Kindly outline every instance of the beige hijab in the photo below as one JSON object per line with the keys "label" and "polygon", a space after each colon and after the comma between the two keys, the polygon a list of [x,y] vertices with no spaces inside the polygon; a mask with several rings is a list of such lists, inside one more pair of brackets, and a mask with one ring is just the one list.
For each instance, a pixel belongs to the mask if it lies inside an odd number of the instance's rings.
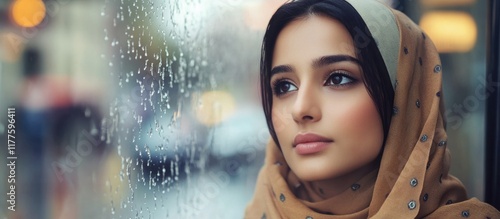
{"label": "beige hijab", "polygon": [[[447,136],[444,124],[444,106],[441,92],[442,72],[439,56],[432,42],[419,27],[403,14],[386,6],[374,8],[349,0],[366,22],[378,45],[395,87],[394,112],[390,127],[379,170],[368,174],[357,182],[353,182],[351,188],[336,196],[320,202],[310,202],[296,198],[305,196],[305,188],[308,182],[301,182],[289,168],[282,154],[272,140],[267,146],[265,163],[259,174],[254,197],[247,207],[244,218],[302,218],[306,219],[383,218],[500,218],[500,212],[493,207],[474,198],[468,200],[464,187],[459,180],[449,174],[450,155],[447,146]],[[371,16],[366,13],[380,14],[378,10],[384,10],[380,13],[390,13],[399,37],[399,46],[391,53],[391,48],[397,41],[389,45],[391,37],[383,37],[384,33],[374,34],[373,27],[366,21]]]}

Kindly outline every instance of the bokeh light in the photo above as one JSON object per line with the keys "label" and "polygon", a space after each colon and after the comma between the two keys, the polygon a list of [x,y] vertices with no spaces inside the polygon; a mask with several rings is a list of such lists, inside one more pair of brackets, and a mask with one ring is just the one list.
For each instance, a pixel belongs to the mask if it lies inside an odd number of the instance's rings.
{"label": "bokeh light", "polygon": [[194,101],[196,105],[194,107],[197,119],[201,123],[207,126],[211,126],[219,123],[223,121],[227,118],[234,114],[235,110],[235,102],[233,96],[227,92],[221,91],[210,91],[204,93],[199,97],[195,96]]}
{"label": "bokeh light", "polygon": [[421,4],[424,6],[431,7],[453,6],[464,5],[470,5],[474,4],[476,0],[421,0]]}
{"label": "bokeh light", "polygon": [[17,0],[12,3],[11,10],[11,16],[13,21],[18,25],[22,27],[32,27],[36,26],[42,22],[46,15],[46,11],[45,4],[40,0]]}
{"label": "bokeh light", "polygon": [[477,37],[477,26],[472,16],[468,13],[455,11],[434,11],[423,14],[419,24],[421,27],[429,36],[435,44],[439,52],[447,53],[456,52],[468,52],[474,47]]}

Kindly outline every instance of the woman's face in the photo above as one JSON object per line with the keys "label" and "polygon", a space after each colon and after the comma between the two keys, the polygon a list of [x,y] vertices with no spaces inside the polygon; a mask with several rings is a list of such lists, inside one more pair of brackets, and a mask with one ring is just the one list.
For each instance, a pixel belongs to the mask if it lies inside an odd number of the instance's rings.
{"label": "woman's face", "polygon": [[275,130],[284,156],[289,166],[298,177],[305,181],[325,180],[343,176],[373,163],[381,149],[383,141],[383,129],[380,115],[363,82],[363,73],[355,54],[353,40],[345,27],[339,21],[321,16],[313,15],[306,18],[293,21],[284,28],[278,36],[273,56],[271,76],[271,85],[273,92],[272,119]]}

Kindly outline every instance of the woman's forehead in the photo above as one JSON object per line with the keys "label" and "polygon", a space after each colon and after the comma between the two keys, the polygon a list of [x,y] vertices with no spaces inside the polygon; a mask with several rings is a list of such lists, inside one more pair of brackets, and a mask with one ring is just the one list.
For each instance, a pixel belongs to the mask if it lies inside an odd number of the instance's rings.
{"label": "woman's forehead", "polygon": [[298,19],[287,24],[279,34],[277,38],[273,54],[273,61],[272,65],[291,64],[286,62],[295,62],[301,60],[306,61],[329,55],[346,55],[356,57],[353,41],[351,36],[345,27],[340,21],[324,16],[311,15],[303,19]]}

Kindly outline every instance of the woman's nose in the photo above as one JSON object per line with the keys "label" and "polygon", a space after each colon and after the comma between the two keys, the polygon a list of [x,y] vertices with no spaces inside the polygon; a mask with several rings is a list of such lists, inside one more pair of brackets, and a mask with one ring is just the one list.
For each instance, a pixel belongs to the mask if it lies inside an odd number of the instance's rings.
{"label": "woman's nose", "polygon": [[315,89],[311,88],[304,87],[298,90],[297,96],[293,105],[292,112],[292,116],[295,122],[300,123],[313,122],[317,121],[321,119],[321,99],[319,93]]}

